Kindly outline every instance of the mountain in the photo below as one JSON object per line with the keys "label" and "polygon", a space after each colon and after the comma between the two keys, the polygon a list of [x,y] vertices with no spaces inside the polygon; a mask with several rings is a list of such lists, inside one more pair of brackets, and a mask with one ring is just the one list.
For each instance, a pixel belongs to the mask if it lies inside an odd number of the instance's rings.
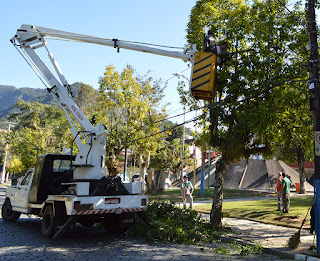
{"label": "mountain", "polygon": [[51,96],[45,89],[38,89],[26,87],[22,88],[17,88],[13,86],[1,85],[0,86],[0,118],[2,118],[6,116],[12,112],[10,111],[13,111],[15,103],[20,100],[22,100],[30,102],[38,102],[48,104],[53,104],[53,100]]}
{"label": "mountain", "polygon": [[[56,105],[55,101],[51,94],[50,95],[46,89],[32,88],[29,87],[17,88],[13,86],[5,85],[0,85],[0,129],[7,129],[6,117],[15,112],[14,106],[17,101],[22,100],[29,102],[37,102],[45,104]],[[73,91],[77,94],[79,89],[79,83],[74,83],[71,87]]]}

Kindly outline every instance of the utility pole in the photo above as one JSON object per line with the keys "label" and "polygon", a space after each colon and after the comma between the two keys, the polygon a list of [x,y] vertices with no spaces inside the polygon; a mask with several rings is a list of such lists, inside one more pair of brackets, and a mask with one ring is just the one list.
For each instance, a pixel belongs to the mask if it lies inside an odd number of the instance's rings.
{"label": "utility pole", "polygon": [[200,195],[202,195],[202,197],[205,193],[205,153],[206,153],[203,149],[202,153],[202,157],[201,172],[201,176],[200,191]]}
{"label": "utility pole", "polygon": [[310,46],[310,55],[309,68],[310,78],[308,82],[308,87],[311,95],[310,100],[310,109],[313,113],[313,122],[315,154],[315,170],[314,175],[315,179],[314,184],[314,192],[315,220],[317,240],[317,256],[319,256],[320,250],[320,105],[320,95],[319,72],[318,58],[319,56],[318,52],[317,35],[317,29],[315,15],[315,0],[307,0],[306,5],[306,11],[307,27]]}
{"label": "utility pole", "polygon": [[208,191],[210,188],[210,181],[211,167],[211,150],[209,150],[208,155]]}
{"label": "utility pole", "polygon": [[123,180],[125,183],[126,179],[127,165],[127,148],[125,148],[125,152],[124,167]]}
{"label": "utility pole", "polygon": [[[181,165],[181,185],[183,181],[183,177],[184,161],[184,155],[185,139],[185,124],[183,124],[183,130],[182,145],[182,150]],[[185,123],[185,107],[184,110],[184,114],[183,123]]]}
{"label": "utility pole", "polygon": [[[195,184],[196,168],[196,150],[197,152],[196,147],[196,140],[194,137],[194,164],[193,179],[193,185],[195,189]],[[196,136],[197,128],[197,124],[195,121],[195,134]],[[196,111],[196,118],[197,116],[197,109]]]}

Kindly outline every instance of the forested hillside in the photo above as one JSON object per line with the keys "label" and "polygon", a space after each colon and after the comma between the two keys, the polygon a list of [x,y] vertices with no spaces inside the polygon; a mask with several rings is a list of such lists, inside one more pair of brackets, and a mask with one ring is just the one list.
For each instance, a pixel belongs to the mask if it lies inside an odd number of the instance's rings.
{"label": "forested hillside", "polygon": [[[55,105],[55,102],[52,96],[48,92],[45,88],[38,89],[36,88],[25,87],[21,88],[17,88],[13,86],[4,85],[0,85],[0,129],[7,129],[7,116],[14,112],[14,106],[17,101],[22,100],[29,102],[39,102],[39,103]],[[79,87],[79,83],[74,83],[71,87],[76,94]]]}

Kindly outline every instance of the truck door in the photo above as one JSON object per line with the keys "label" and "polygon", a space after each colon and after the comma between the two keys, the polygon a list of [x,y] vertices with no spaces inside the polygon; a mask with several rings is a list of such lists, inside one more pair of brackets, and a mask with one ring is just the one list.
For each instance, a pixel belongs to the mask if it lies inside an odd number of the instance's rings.
{"label": "truck door", "polygon": [[29,171],[24,177],[22,181],[19,183],[17,185],[14,195],[14,199],[12,203],[13,209],[16,211],[22,212],[26,213],[27,209],[27,205],[29,198],[29,192],[31,181],[30,183],[33,172],[31,171]]}

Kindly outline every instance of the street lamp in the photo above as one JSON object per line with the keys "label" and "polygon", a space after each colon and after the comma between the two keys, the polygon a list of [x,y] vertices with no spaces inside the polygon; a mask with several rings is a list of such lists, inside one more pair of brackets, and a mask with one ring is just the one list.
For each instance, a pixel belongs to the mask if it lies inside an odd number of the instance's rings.
{"label": "street lamp", "polygon": [[[183,135],[182,152],[182,160],[181,158],[182,163],[181,166],[182,164],[181,171],[181,184],[183,181],[183,176],[184,160],[184,152],[185,136],[185,107],[184,105],[184,110],[183,127]],[[174,77],[175,76],[179,78],[181,77],[185,78],[190,84],[190,80],[187,77],[180,73],[174,73]]]}
{"label": "street lamp", "polygon": [[189,79],[184,75],[179,72],[177,73],[172,74],[177,77],[182,77],[185,78],[190,84],[190,79]]}
{"label": "street lamp", "polygon": [[[123,114],[119,108],[118,105],[119,105],[116,100],[115,98],[111,98],[111,97],[107,95],[106,98],[115,104],[115,106],[118,110],[119,111],[119,115],[122,117],[125,122],[127,128],[127,120],[123,115]],[[123,181],[127,180],[126,179],[127,163],[127,146],[125,149],[124,169],[123,177]]]}
{"label": "street lamp", "polygon": [[[195,183],[196,167],[196,145],[194,140],[194,163],[193,180],[193,185],[195,188]],[[190,85],[190,80],[184,75],[180,73],[174,73],[173,75],[177,77],[181,77],[180,76],[186,79],[189,83]],[[195,123],[195,134],[197,131],[197,126]],[[183,137],[183,148],[184,146],[184,135]],[[197,109],[196,111],[196,119],[197,117]],[[181,179],[183,174],[182,172],[181,174]],[[184,119],[185,117],[185,111],[184,113]],[[182,165],[182,171],[183,173],[183,167]],[[184,124],[183,127],[184,128],[185,128]]]}

